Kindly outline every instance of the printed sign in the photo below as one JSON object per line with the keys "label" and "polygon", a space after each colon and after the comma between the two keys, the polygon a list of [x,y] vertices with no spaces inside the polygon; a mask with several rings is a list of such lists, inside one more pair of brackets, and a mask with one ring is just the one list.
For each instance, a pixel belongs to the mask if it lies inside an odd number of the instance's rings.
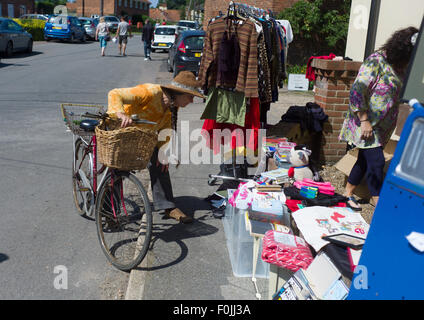
{"label": "printed sign", "polygon": [[288,90],[293,91],[308,91],[309,84],[309,80],[307,79],[306,78],[304,74],[289,74],[288,85]]}

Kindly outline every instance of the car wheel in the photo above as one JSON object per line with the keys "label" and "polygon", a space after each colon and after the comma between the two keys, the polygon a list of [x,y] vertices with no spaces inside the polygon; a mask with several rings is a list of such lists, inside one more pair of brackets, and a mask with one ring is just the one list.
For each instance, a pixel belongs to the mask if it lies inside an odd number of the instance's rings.
{"label": "car wheel", "polygon": [[84,33],[81,38],[80,40],[82,44],[83,43],[86,42],[86,37],[85,33]]}
{"label": "car wheel", "polygon": [[173,68],[173,77],[175,78],[178,73],[177,70],[175,62],[174,61]]}
{"label": "car wheel", "polygon": [[71,34],[70,40],[69,41],[70,43],[74,43],[75,39],[74,34]]}
{"label": "car wheel", "polygon": [[33,41],[31,38],[28,42],[28,44],[26,52],[30,54],[32,53],[33,49]]}
{"label": "car wheel", "polygon": [[7,44],[5,52],[6,57],[11,57],[13,54],[13,45],[12,41],[9,41]]}
{"label": "car wheel", "polygon": [[154,53],[155,51],[155,49],[151,49],[151,52]]}
{"label": "car wheel", "polygon": [[167,64],[167,68],[169,72],[173,72],[173,69],[170,63],[170,59],[168,58]]}

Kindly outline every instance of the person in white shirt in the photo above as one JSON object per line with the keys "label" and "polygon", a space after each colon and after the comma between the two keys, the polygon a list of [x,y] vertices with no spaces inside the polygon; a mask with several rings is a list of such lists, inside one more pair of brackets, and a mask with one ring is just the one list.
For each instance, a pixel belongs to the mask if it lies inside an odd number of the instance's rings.
{"label": "person in white shirt", "polygon": [[104,18],[105,17],[101,17],[99,21],[99,24],[97,25],[95,38],[96,42],[98,39],[100,44],[101,50],[101,56],[105,56],[105,50],[107,45],[107,41],[106,39],[109,34],[109,30]]}
{"label": "person in white shirt", "polygon": [[123,56],[126,56],[126,49],[128,40],[128,36],[132,37],[130,26],[126,21],[124,17],[121,17],[121,21],[118,25],[118,28],[116,33],[116,37],[118,37],[119,43],[119,55],[121,55],[121,51]]}

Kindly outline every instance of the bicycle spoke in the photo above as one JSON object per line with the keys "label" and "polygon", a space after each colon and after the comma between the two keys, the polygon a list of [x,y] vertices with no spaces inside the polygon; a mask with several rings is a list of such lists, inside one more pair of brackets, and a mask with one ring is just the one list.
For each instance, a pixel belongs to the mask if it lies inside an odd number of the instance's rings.
{"label": "bicycle spoke", "polygon": [[99,237],[102,247],[111,263],[123,270],[127,270],[140,263],[146,253],[151,236],[152,220],[150,207],[147,196],[141,185],[135,177],[130,178],[126,176],[115,176],[113,180],[113,186],[111,177],[104,185],[104,188],[99,195],[100,196],[96,216]]}

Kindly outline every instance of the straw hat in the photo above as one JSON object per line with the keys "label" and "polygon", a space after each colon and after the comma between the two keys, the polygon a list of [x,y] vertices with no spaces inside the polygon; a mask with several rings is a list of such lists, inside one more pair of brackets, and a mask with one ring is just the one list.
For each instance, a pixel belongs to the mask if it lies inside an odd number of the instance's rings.
{"label": "straw hat", "polygon": [[200,80],[198,81],[193,73],[189,71],[181,71],[172,81],[170,85],[161,85],[161,87],[179,92],[184,93],[190,94],[202,98],[206,97],[198,90],[201,86]]}

